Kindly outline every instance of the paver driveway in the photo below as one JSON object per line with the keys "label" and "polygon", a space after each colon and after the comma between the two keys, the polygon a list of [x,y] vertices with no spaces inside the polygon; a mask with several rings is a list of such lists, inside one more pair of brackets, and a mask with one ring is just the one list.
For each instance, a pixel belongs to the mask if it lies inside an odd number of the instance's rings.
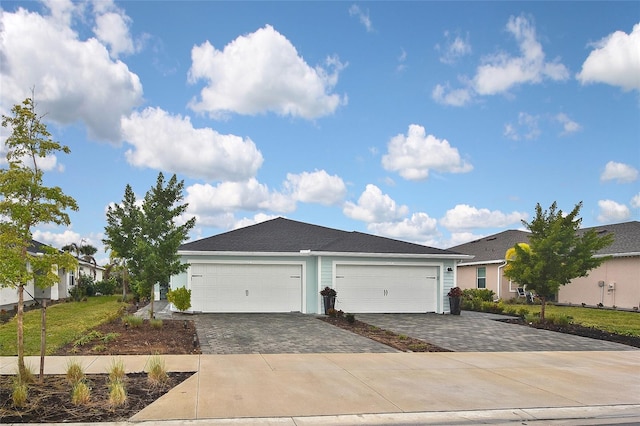
{"label": "paver driveway", "polygon": [[606,351],[637,350],[637,348],[615,343],[576,336],[495,321],[496,318],[509,318],[505,316],[468,311],[462,311],[461,315],[415,314],[357,314],[356,319],[372,325],[423,340],[441,347],[458,352],[504,352],[531,351]]}
{"label": "paver driveway", "polygon": [[296,313],[242,314],[198,314],[193,316],[203,354],[241,354],[260,353],[264,354],[305,353],[366,353],[399,352],[392,348],[321,321],[314,315]]}

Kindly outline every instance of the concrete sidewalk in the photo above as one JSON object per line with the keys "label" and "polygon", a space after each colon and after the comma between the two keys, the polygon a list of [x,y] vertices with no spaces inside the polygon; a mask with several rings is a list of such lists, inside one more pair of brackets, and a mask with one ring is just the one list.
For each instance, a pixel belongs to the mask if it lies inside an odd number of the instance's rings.
{"label": "concrete sidewalk", "polygon": [[[131,418],[132,422],[152,422],[177,420],[166,424],[190,424],[193,420],[218,419],[215,424],[259,423],[264,424],[451,424],[492,423],[546,419],[582,419],[579,424],[586,424],[587,419],[607,418],[609,424],[615,418],[640,420],[640,351],[578,352],[408,353],[329,354],[163,355],[168,371],[193,371],[198,372]],[[88,373],[105,373],[113,358],[121,359],[129,372],[143,371],[149,356],[91,356],[73,358],[80,361]],[[70,357],[46,357],[46,374],[63,374]],[[15,357],[2,357],[0,361],[0,374],[15,373]],[[35,357],[29,362],[37,366],[39,358]]]}

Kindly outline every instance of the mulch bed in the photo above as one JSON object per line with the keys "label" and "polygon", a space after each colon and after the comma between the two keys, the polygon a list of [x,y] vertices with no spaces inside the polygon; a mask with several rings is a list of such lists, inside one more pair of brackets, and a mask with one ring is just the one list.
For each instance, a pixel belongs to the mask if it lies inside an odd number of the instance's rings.
{"label": "mulch bed", "polygon": [[32,423],[125,421],[193,374],[194,373],[168,373],[169,377],[168,383],[162,387],[154,386],[149,383],[146,373],[138,373],[128,374],[126,378],[127,403],[120,407],[111,407],[108,401],[109,393],[106,374],[86,376],[86,381],[91,389],[90,400],[86,405],[74,405],[71,401],[71,387],[64,376],[58,375],[45,375],[43,385],[37,383],[30,385],[27,404],[18,410],[13,405],[11,401],[11,386],[14,376],[0,376],[0,418],[2,423]]}
{"label": "mulch bed", "polygon": [[514,318],[512,319],[506,319],[496,320],[498,321],[526,326],[558,332],[562,333],[575,335],[600,340],[613,342],[640,348],[640,337],[636,336],[629,336],[612,333],[597,329],[576,324],[561,325],[546,323],[528,323],[520,318]]}
{"label": "mulch bed", "polygon": [[193,320],[163,320],[161,327],[156,328],[152,326],[149,320],[145,319],[140,327],[126,326],[120,318],[97,327],[94,331],[95,338],[81,345],[73,342],[68,344],[56,351],[55,355],[142,355],[165,354],[197,354],[201,353]]}
{"label": "mulch bed", "polygon": [[352,323],[348,322],[344,317],[330,317],[319,317],[319,319],[344,329],[405,352],[452,352],[449,350],[429,343],[422,340],[403,335],[387,330],[382,329],[357,320]]}

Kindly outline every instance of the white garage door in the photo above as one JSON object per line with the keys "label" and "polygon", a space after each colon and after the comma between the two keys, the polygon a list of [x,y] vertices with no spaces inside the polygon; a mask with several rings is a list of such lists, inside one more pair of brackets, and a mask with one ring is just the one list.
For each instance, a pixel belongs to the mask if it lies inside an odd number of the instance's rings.
{"label": "white garage door", "polygon": [[292,264],[212,264],[193,264],[191,268],[192,310],[202,312],[284,312],[301,311],[302,301],[302,265]]}
{"label": "white garage door", "polygon": [[357,265],[337,264],[336,269],[336,289],[338,293],[336,304],[336,309],[354,313],[413,313],[436,312],[437,308],[437,267],[394,265]]}

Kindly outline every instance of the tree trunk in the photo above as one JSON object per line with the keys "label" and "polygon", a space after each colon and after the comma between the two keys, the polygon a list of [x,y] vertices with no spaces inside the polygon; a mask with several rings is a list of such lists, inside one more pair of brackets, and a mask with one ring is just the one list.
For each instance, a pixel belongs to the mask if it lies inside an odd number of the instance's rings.
{"label": "tree trunk", "polygon": [[123,302],[126,302],[126,298],[128,289],[128,269],[125,261],[123,264],[124,269],[123,270]]}
{"label": "tree trunk", "polygon": [[541,323],[544,323],[545,319],[545,313],[546,297],[542,296],[539,296],[540,300],[541,300],[541,304],[540,319]]}
{"label": "tree trunk", "polygon": [[18,285],[18,295],[17,316],[16,314],[17,322],[17,340],[18,362],[18,373],[20,380],[26,379],[26,367],[24,361],[24,326],[23,322],[24,310],[24,285]]}
{"label": "tree trunk", "polygon": [[152,285],[151,287],[150,298],[150,302],[149,319],[154,319],[154,299],[155,285]]}
{"label": "tree trunk", "polygon": [[42,385],[44,378],[44,369],[46,346],[46,299],[42,300],[41,317],[41,338],[40,359],[39,382]]}

